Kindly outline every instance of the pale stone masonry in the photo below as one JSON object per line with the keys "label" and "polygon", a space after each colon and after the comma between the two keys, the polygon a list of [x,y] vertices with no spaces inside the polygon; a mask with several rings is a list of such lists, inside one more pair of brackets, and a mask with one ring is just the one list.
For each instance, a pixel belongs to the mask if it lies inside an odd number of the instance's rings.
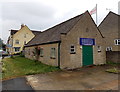
{"label": "pale stone masonry", "polygon": [[112,62],[111,61],[116,63],[120,63],[120,26],[119,28],[120,22],[120,15],[116,14],[112,12],[109,12],[109,13],[104,19],[98,27],[102,34],[103,34],[104,38],[104,42],[103,44],[105,45],[106,51],[106,58],[108,62]]}
{"label": "pale stone masonry", "polygon": [[[77,68],[88,65],[91,65],[96,64],[94,65],[102,64],[106,63],[106,54],[105,49],[103,44],[104,42],[103,37],[101,33],[98,29],[96,25],[90,15],[88,11],[86,11],[86,12],[82,14],[64,22],[53,27],[41,33],[32,39],[25,47],[25,57],[31,59],[36,59],[35,54],[34,55],[35,48],[39,48],[39,52],[40,52],[37,59],[43,63],[54,66],[57,66],[61,68],[62,69],[72,69]],[[91,43],[87,42],[92,45],[83,45],[81,44],[82,40],[84,43],[84,40],[86,40],[85,43],[89,40],[91,41]],[[88,53],[86,53],[87,51]],[[88,54],[88,56],[86,55]],[[94,43],[96,44],[93,44]],[[85,51],[86,49],[86,52]]]}

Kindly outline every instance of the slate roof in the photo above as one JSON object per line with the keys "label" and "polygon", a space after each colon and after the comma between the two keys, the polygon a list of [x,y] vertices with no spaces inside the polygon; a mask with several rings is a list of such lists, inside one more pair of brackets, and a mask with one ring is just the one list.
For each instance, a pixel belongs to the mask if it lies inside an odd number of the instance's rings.
{"label": "slate roof", "polygon": [[[105,38],[107,36],[106,33],[114,33],[118,33],[118,27],[120,26],[118,26],[120,22],[119,19],[120,21],[120,15],[116,14],[112,12],[109,12],[109,13],[100,24],[98,27],[101,32]],[[113,30],[115,32],[111,32],[113,31],[111,29],[115,29]],[[109,35],[110,34],[108,34],[108,35]]]}
{"label": "slate roof", "polygon": [[40,31],[31,30],[34,35],[36,36],[40,34],[42,32]]}
{"label": "slate roof", "polygon": [[[41,31],[37,31],[31,30],[32,32],[35,36],[41,33]],[[12,32],[9,34],[13,35],[20,30],[9,30]]]}
{"label": "slate roof", "polygon": [[9,30],[12,32],[9,34],[13,35],[19,30]]}
{"label": "slate roof", "polygon": [[80,14],[82,15],[79,15],[66,21],[61,23],[57,25],[42,32],[31,40],[31,42],[30,40],[26,46],[29,46],[42,44],[54,42],[58,42],[61,41],[61,37],[60,39],[61,34],[65,34],[69,32],[74,26],[81,18],[84,14]]}

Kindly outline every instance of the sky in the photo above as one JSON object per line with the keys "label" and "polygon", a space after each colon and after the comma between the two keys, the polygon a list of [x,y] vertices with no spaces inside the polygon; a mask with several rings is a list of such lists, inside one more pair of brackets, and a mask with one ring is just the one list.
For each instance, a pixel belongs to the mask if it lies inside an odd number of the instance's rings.
{"label": "sky", "polygon": [[[119,0],[0,0],[0,39],[1,37],[5,44],[10,34],[10,31],[8,30],[15,29],[20,29],[21,24],[25,24],[26,25],[32,30],[38,30],[43,31],[60,23],[64,21],[74,17],[83,13],[88,10],[89,11],[91,11],[96,5],[97,3],[97,18],[98,24],[97,24],[98,26],[101,22],[109,12],[110,11],[111,11],[118,14],[118,4]],[[96,14],[93,14],[92,17],[95,21],[96,23]]]}

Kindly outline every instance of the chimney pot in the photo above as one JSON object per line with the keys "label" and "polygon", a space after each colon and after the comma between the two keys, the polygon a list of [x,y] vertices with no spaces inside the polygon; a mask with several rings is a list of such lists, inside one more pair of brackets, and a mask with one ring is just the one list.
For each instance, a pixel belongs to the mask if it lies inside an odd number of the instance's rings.
{"label": "chimney pot", "polygon": [[21,30],[24,26],[24,24],[21,24]]}

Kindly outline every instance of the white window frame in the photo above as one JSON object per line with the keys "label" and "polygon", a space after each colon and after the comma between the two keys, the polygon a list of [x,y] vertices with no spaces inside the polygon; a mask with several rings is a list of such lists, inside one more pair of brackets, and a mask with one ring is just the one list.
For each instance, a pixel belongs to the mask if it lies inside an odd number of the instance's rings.
{"label": "white window frame", "polygon": [[112,51],[112,47],[106,47],[106,51]]}
{"label": "white window frame", "polygon": [[56,48],[51,48],[50,54],[50,58],[53,59],[57,58],[56,57]]}
{"label": "white window frame", "polygon": [[72,44],[70,47],[70,54],[75,54],[76,53],[75,48],[74,44],[73,46]]}
{"label": "white window frame", "polygon": [[101,46],[97,46],[98,53],[99,52],[101,52]]}
{"label": "white window frame", "polygon": [[114,41],[115,45],[120,45],[120,44],[118,44],[120,41],[120,39],[115,39]]}

